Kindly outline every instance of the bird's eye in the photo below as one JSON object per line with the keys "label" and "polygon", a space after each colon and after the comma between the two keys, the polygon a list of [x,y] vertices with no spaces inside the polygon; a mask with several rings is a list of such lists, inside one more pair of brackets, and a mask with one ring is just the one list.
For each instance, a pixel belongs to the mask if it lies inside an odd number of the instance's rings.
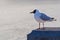
{"label": "bird's eye", "polygon": [[37,10],[34,10],[34,14],[36,11]]}

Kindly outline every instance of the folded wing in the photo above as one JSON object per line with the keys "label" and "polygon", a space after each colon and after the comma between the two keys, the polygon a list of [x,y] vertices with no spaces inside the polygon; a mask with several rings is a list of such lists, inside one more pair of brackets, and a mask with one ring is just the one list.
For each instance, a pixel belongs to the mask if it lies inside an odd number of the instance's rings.
{"label": "folded wing", "polygon": [[40,18],[45,21],[47,21],[51,20],[51,17],[48,16],[43,13],[42,12]]}

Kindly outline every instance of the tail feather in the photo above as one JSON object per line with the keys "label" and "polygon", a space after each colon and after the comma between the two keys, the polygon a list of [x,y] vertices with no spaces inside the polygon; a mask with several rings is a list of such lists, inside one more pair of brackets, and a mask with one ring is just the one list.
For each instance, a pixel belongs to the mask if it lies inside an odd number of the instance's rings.
{"label": "tail feather", "polygon": [[55,18],[50,18],[53,19]]}
{"label": "tail feather", "polygon": [[56,19],[55,18],[51,18],[52,21],[56,21]]}
{"label": "tail feather", "polygon": [[56,19],[54,18],[49,19],[51,20],[47,20],[50,21],[56,21]]}

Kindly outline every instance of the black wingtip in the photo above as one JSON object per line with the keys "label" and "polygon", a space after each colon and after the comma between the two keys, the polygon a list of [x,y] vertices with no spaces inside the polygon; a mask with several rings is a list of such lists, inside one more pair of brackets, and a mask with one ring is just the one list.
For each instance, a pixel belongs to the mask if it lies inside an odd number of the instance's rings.
{"label": "black wingtip", "polygon": [[50,18],[53,19],[55,18]]}
{"label": "black wingtip", "polygon": [[57,21],[55,18],[51,18],[52,20]]}

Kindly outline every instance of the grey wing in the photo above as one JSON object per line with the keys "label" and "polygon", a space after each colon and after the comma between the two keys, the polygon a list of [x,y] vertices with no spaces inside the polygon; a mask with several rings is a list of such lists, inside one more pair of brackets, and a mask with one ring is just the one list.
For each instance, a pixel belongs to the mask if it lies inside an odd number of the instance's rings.
{"label": "grey wing", "polygon": [[40,18],[45,21],[48,21],[52,18],[42,13],[41,14]]}

